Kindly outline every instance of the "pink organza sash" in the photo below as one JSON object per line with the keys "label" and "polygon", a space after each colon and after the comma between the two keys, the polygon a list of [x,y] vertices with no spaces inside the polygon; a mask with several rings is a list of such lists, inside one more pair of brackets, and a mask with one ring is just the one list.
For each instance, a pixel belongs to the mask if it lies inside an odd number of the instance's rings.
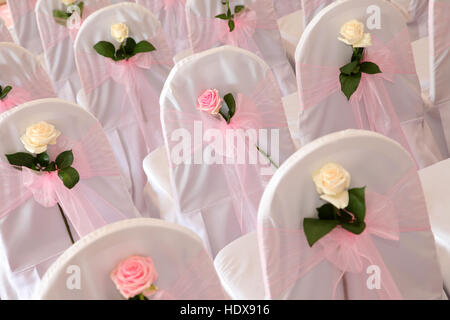
{"label": "pink organza sash", "polygon": [[[156,36],[148,40],[155,46],[156,51],[138,54],[128,60],[124,60],[116,62],[111,59],[101,56],[95,52],[91,53],[78,52],[77,57],[77,66],[84,92],[87,95],[96,90],[107,80],[112,80],[123,86],[125,90],[121,104],[121,112],[117,112],[118,127],[120,125],[121,115],[126,112],[131,108],[149,151],[157,147],[153,141],[159,140],[152,137],[156,134],[160,134],[159,105],[159,95],[150,82],[149,83],[147,72],[152,69],[152,65],[164,65],[168,66],[172,65],[171,56],[170,51],[165,42],[162,32],[158,31]],[[159,127],[155,127],[151,124],[157,123]]]}
{"label": "pink organza sash", "polygon": [[[12,90],[11,90],[6,98],[0,101],[0,114],[16,106],[29,101],[39,99],[56,97],[51,81],[46,71],[40,66],[38,66],[35,73],[31,74],[29,79],[24,79],[20,85],[9,84],[12,86]],[[6,82],[4,86],[8,85]]]}
{"label": "pink organza sash", "polygon": [[[208,143],[192,146],[192,155],[211,146],[216,154],[220,155],[223,163],[220,167],[226,179],[228,193],[232,199],[234,213],[243,234],[255,230],[256,226],[257,207],[265,185],[270,176],[261,176],[261,168],[269,163],[257,161],[264,157],[257,151],[258,137],[254,139],[245,133],[254,128],[257,136],[259,129],[275,129],[287,128],[287,122],[284,114],[279,91],[273,92],[277,86],[270,70],[264,79],[257,84],[252,94],[248,96],[241,94],[234,95],[236,102],[236,112],[229,124],[220,116],[215,117],[205,112],[200,111],[195,108],[195,102],[190,106],[185,105],[179,110],[166,110],[165,123],[170,135],[170,131],[183,128],[192,133],[196,124],[200,123],[204,132],[211,133],[214,129],[223,138],[219,141],[226,141],[224,145],[216,140]],[[244,149],[237,149],[239,142],[227,140],[227,135],[231,136],[233,133],[239,141],[243,143]],[[175,98],[181,105],[189,103],[180,96]],[[169,150],[173,148],[175,142],[168,140]],[[256,155],[255,161],[250,160],[252,152]]]}
{"label": "pink organza sash", "polygon": [[51,147],[49,151],[52,161],[59,153],[72,149],[75,161],[72,166],[80,173],[80,181],[72,190],[66,188],[55,172],[50,173],[36,172],[24,167],[20,171],[5,161],[0,161],[0,219],[11,213],[31,198],[44,207],[50,208],[59,203],[80,237],[85,235],[106,224],[105,216],[109,216],[113,211],[117,216],[118,220],[126,217],[112,206],[86,183],[92,178],[97,177],[120,176],[120,172],[115,161],[115,158],[100,124],[96,123],[80,141],[73,141],[65,137],[59,137],[57,145]]}
{"label": "pink organza sash", "polygon": [[[386,44],[374,38],[373,45],[365,50],[364,61],[370,61],[376,63],[380,68],[382,73],[372,75],[363,73],[358,89],[352,96],[349,102],[349,106],[353,112],[356,124],[359,129],[366,129],[378,132],[399,142],[412,154],[411,149],[404,134],[399,120],[385,84],[387,82],[395,82],[397,74],[415,74],[415,67],[408,35],[408,31],[405,27],[400,33],[396,35]],[[301,107],[305,110],[316,106],[330,96],[336,94],[343,95],[340,88],[339,75],[339,66],[332,66],[297,64],[297,73],[302,75],[298,79],[299,92]]]}
{"label": "pink organza sash", "polygon": [[168,45],[175,54],[177,52],[176,48],[178,48],[178,41],[187,39],[188,35],[186,20],[185,5],[186,0],[137,0],[136,3],[143,5],[150,9],[151,12],[157,14],[159,17],[164,11],[164,21],[162,21],[164,31],[169,41]]}
{"label": "pink organza sash", "polygon": [[40,22],[39,27],[40,32],[43,43],[45,50],[49,50],[50,49],[68,37],[74,42],[79,29],[87,17],[94,12],[99,9],[109,4],[109,2],[105,0],[99,0],[92,4],[92,0],[88,5],[84,6],[80,24],[78,27],[69,28],[61,25],[57,23],[53,17],[52,12],[37,11],[37,17]]}
{"label": "pink organza sash", "polygon": [[220,281],[214,268],[212,260],[206,251],[202,250],[196,258],[192,261],[184,266],[185,270],[180,276],[176,278],[172,285],[167,288],[161,288],[149,299],[154,300],[223,300],[227,299],[227,296],[223,290]]}
{"label": "pink organza sash", "polygon": [[235,19],[235,30],[229,33],[228,21],[219,19],[214,17],[212,18],[200,17],[195,14],[191,10],[187,10],[187,18],[189,26],[188,31],[192,48],[194,52],[200,52],[213,47],[219,43],[223,45],[227,44],[242,48],[252,52],[262,57],[260,50],[257,43],[254,38],[255,33],[260,29],[267,30],[274,30],[278,29],[275,12],[272,4],[270,0],[260,0],[257,3],[245,6],[249,10],[239,14]]}
{"label": "pink organza sash", "polygon": [[26,15],[28,12],[33,11],[36,5],[37,0],[12,0],[14,1],[9,1],[8,4],[9,8],[10,8],[13,19],[14,20],[19,18],[22,16]]}
{"label": "pink organza sash", "polygon": [[[266,297],[273,299],[280,298],[298,281],[311,272],[315,272],[315,268],[326,259],[332,266],[334,271],[334,280],[328,284],[329,291],[323,292],[321,298],[328,299],[336,297],[336,289],[346,273],[360,275],[362,294],[359,298],[402,299],[402,295],[384,260],[383,254],[373,241],[377,238],[385,240],[393,246],[398,247],[398,259],[402,258],[402,250],[408,250],[397,243],[402,233],[429,231],[430,229],[424,197],[417,171],[413,169],[384,195],[373,192],[370,188],[366,189],[366,228],[361,235],[356,235],[347,231],[339,226],[317,242],[313,247],[309,247],[303,230],[302,221],[300,228],[291,228],[275,227],[271,221],[267,220],[259,225],[258,235],[262,254],[264,279],[266,290]],[[381,288],[376,290],[376,295],[370,293],[366,285],[367,276],[366,271],[369,265],[375,265],[379,267],[381,272]],[[316,273],[316,280],[320,281],[320,274]]]}

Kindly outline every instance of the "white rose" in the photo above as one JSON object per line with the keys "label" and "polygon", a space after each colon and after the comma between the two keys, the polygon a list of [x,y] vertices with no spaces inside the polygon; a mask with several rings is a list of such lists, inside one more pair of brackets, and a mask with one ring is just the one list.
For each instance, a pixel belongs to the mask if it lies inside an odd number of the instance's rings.
{"label": "white rose", "polygon": [[111,35],[114,39],[120,43],[121,43],[128,37],[129,31],[127,25],[123,23],[119,23],[111,25]]}
{"label": "white rose", "polygon": [[46,122],[42,121],[31,126],[27,128],[25,134],[20,138],[26,150],[32,153],[37,154],[44,153],[47,149],[47,145],[52,144],[56,144],[57,139],[61,133],[52,125]]}
{"label": "white rose", "polygon": [[336,163],[327,163],[320,169],[313,173],[313,180],[316,186],[317,191],[321,196],[322,199],[330,203],[339,209],[344,208],[348,206],[349,198],[348,190],[351,178],[349,173],[340,165]]}
{"label": "white rose", "polygon": [[76,2],[78,0],[61,0],[62,3],[68,6]]}
{"label": "white rose", "polygon": [[367,47],[372,45],[371,37],[371,33],[364,33],[364,24],[357,20],[352,20],[347,22],[342,26],[340,30],[340,35],[343,37],[338,37],[339,40],[349,45],[351,45],[355,48],[362,47]]}

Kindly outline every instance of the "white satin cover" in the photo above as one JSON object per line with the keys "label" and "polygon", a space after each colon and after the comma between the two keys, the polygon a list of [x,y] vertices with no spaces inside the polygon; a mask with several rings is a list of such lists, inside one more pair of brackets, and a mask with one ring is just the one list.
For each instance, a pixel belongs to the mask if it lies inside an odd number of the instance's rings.
{"label": "white satin cover", "polygon": [[[316,138],[329,133],[349,128],[357,128],[350,105],[343,93],[339,91],[322,100],[312,107],[305,109],[301,84],[305,85],[311,81],[304,77],[308,73],[301,67],[309,65],[332,66],[343,66],[349,62],[352,48],[337,40],[341,26],[350,19],[367,20],[366,8],[371,5],[377,5],[381,10],[381,29],[369,30],[373,37],[382,42],[386,43],[396,36],[405,31],[406,26],[399,10],[389,3],[381,0],[347,0],[333,3],[321,11],[309,24],[304,32],[296,50],[297,80],[299,85],[300,105],[300,114],[299,125],[302,145]],[[419,166],[423,167],[439,161],[442,156],[435,141],[433,134],[424,118],[425,105],[421,97],[420,86],[416,74],[401,74],[396,74],[393,82],[384,81],[388,94],[401,125],[405,137]],[[367,122],[366,116],[363,114],[363,121]]]}
{"label": "white satin cover", "polygon": [[0,42],[14,42],[10,33],[6,25],[5,24],[4,20],[0,18]]}
{"label": "white satin cover", "polygon": [[[57,206],[46,209],[31,198],[24,204],[0,219],[0,299],[30,299],[37,285],[47,269],[55,259],[71,245],[70,239]],[[44,120],[52,124],[61,131],[63,135],[75,140],[79,140],[98,122],[95,118],[79,106],[57,99],[43,99],[27,103],[2,114],[0,118],[0,133],[3,138],[0,147],[1,160],[6,161],[4,155],[17,152],[24,151],[20,138],[27,127],[34,123]],[[139,216],[123,183],[123,177],[119,176],[92,177],[86,183],[92,188],[115,209],[119,211],[128,218],[134,218]],[[112,209],[109,217],[104,217],[106,222],[113,222],[118,220]],[[72,233],[75,239],[79,239],[72,226]]]}
{"label": "white satin cover", "polygon": [[[39,0],[36,5],[36,18],[42,44],[47,67],[59,97],[76,103],[76,97],[77,93],[81,88],[81,84],[76,69],[73,48],[73,42],[68,28],[56,23],[53,17],[53,11],[55,9],[64,11],[67,6],[63,4],[60,0]],[[109,0],[83,0],[84,7],[82,19],[86,19],[86,14],[90,14],[92,10],[100,8],[109,4]],[[64,32],[68,33],[64,37]]]}
{"label": "white satin cover", "polygon": [[[394,141],[374,132],[358,130],[347,130],[322,137],[303,147],[288,159],[276,173],[268,185],[261,200],[257,219],[262,225],[258,235],[264,275],[271,271],[270,266],[276,265],[277,261],[268,260],[262,245],[278,247],[279,243],[262,242],[262,236],[272,228],[287,228],[293,230],[302,226],[303,218],[317,217],[316,208],[324,203],[319,197],[311,176],[313,172],[328,162],[338,162],[351,174],[351,187],[366,186],[371,190],[379,194],[385,194],[416,166],[407,151]],[[434,238],[431,231],[412,231],[401,233],[397,243],[373,236],[373,241],[404,299],[441,299],[443,283],[436,252]],[[281,293],[277,298],[282,299],[330,299],[331,286],[336,280],[333,274],[335,267],[327,260],[323,260],[300,276],[286,291]],[[361,279],[358,274],[346,272],[336,288],[336,299],[376,299],[377,295],[374,289],[367,298],[363,293],[367,292],[364,273]],[[299,270],[284,270],[282,265],[279,270],[295,274]],[[284,275],[271,273],[272,277],[279,276],[281,282]],[[270,294],[266,289],[266,297]]]}
{"label": "white satin cover", "polygon": [[[142,161],[153,149],[163,144],[163,139],[160,126],[158,97],[171,67],[173,57],[164,53],[168,50],[160,24],[153,14],[147,9],[134,3],[121,3],[98,10],[86,19],[79,31],[74,45],[77,68],[81,78],[86,106],[102,123],[124,175],[127,179],[127,186],[131,193],[135,204],[143,216],[160,217],[157,209],[145,195],[144,190],[147,180],[142,167]],[[158,63],[152,63],[151,68],[141,70],[155,94],[152,98],[142,101],[140,108],[147,116],[152,135],[145,138],[151,139],[152,145],[147,148],[145,139],[140,129],[139,122],[133,110],[132,102],[127,94],[125,86],[108,77],[91,91],[87,92],[86,84],[98,81],[83,71],[90,66],[97,66],[104,71],[101,65],[107,59],[98,55],[92,47],[99,41],[109,41],[118,47],[118,43],[111,37],[110,30],[111,25],[119,22],[127,23],[130,34],[137,42],[144,40],[151,41],[157,50],[148,54]],[[140,92],[134,96],[147,97],[148,92]],[[157,43],[151,40],[157,38]],[[157,59],[165,59],[168,61],[161,61]]]}
{"label": "white satin cover", "polygon": [[[200,115],[200,111],[196,110],[197,97],[205,90],[209,88],[217,89],[223,95],[231,91],[236,99],[238,92],[250,97],[259,86],[266,84],[268,98],[273,100],[273,107],[284,118],[279,90],[274,82],[269,66],[262,60],[255,55],[245,50],[230,46],[217,47],[184,59],[174,66],[161,95],[163,129],[169,156],[179,141],[171,137],[173,132],[179,128],[183,128],[190,131],[193,138],[192,125],[189,121],[194,115]],[[237,218],[238,212],[233,208],[234,198],[238,198],[239,190],[229,190],[227,176],[230,172],[225,167],[233,169],[234,165],[216,164],[203,164],[189,164],[183,163],[170,166],[170,175],[173,192],[173,196],[178,208],[176,222],[192,229],[200,235],[213,256],[227,244],[241,235],[241,229]],[[283,162],[295,149],[289,130],[287,126],[279,128],[279,163]],[[252,183],[255,188],[263,188],[260,179],[267,179],[271,176],[261,177],[259,171],[245,182]],[[254,211],[255,216],[260,195],[253,193],[252,197],[256,202],[247,203]],[[260,146],[266,146],[266,151],[271,150],[271,142],[261,139]],[[270,121],[273,117],[265,108],[265,120]],[[255,165],[247,165],[249,173],[257,169]],[[253,216],[251,211],[243,214]],[[180,121],[175,115],[179,112]]]}
{"label": "white satin cover", "polygon": [[[201,239],[188,229],[160,220],[143,218],[122,221],[108,225],[91,233],[82,239],[63,254],[47,271],[36,293],[35,298],[48,300],[61,299],[77,300],[82,299],[96,300],[100,299],[113,300],[124,300],[110,278],[111,271],[123,260],[132,255],[148,256],[152,257],[159,278],[155,283],[159,290],[167,292],[163,298],[180,300],[191,299],[195,300],[218,299],[227,299],[216,273],[211,259],[205,254]],[[66,283],[68,276],[66,270],[73,265],[78,266],[80,271],[81,288],[72,290],[67,289]]]}
{"label": "white satin cover", "polygon": [[14,31],[21,46],[22,46],[29,50],[35,54],[39,54],[43,51],[35,16],[34,9],[36,4],[36,0],[7,0],[7,4],[10,11],[13,24]]}

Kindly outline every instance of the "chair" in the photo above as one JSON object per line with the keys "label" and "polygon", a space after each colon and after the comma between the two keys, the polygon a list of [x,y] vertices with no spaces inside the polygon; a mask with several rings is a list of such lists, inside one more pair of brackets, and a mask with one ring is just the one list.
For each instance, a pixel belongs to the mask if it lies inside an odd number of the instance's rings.
{"label": "chair", "polygon": [[9,85],[12,89],[5,98],[0,100],[0,114],[18,105],[31,100],[46,98],[56,97],[50,78],[37,57],[27,50],[13,43],[0,43],[0,70],[2,74],[2,81],[0,84],[4,90]]}
{"label": "chair", "polygon": [[[144,194],[144,188],[147,180],[141,164],[147,154],[163,144],[163,137],[161,132],[160,109],[158,99],[165,80],[172,66],[172,58],[159,22],[149,10],[134,3],[120,3],[99,10],[88,17],[81,27],[74,44],[76,65],[82,84],[84,100],[83,105],[97,117],[103,126],[124,174],[127,178],[127,184],[137,208],[145,216],[154,215],[159,216],[154,206]],[[130,59],[131,63],[121,61],[116,63],[111,59],[99,55],[92,47],[99,41],[114,41],[110,34],[110,26],[119,22],[123,22],[127,24],[131,36],[137,41],[147,40],[153,44],[156,50],[148,53],[141,53]]]}
{"label": "chair", "polygon": [[[257,206],[265,184],[273,172],[266,158],[259,153],[257,147],[265,153],[270,155],[275,165],[283,162],[295,149],[286,121],[279,91],[269,66],[254,54],[239,48],[228,46],[222,46],[188,57],[176,64],[165,84],[161,97],[163,131],[165,138],[172,190],[168,192],[175,201],[177,210],[177,222],[196,231],[202,238],[213,256],[226,244],[255,228]],[[207,89],[216,89],[223,95],[233,93],[236,103],[236,115],[227,126],[226,122],[196,109],[197,98]],[[213,135],[218,135],[218,139],[228,150],[212,143]],[[252,141],[251,134],[259,134],[258,141]],[[236,142],[225,144],[226,135]],[[249,137],[244,139],[233,138],[232,134]],[[233,150],[242,147],[237,153]]]}
{"label": "chair", "polygon": [[9,9],[11,13],[11,17],[13,22],[13,28],[18,40],[20,45],[24,47],[30,51],[34,54],[38,55],[42,53],[42,47],[40,38],[36,22],[36,18],[34,12],[37,0],[7,0],[7,4]]}
{"label": "chair", "polygon": [[[320,12],[310,23],[304,33],[296,51],[296,62],[297,78],[300,100],[300,114],[299,125],[302,145],[325,134],[349,128],[364,128],[379,132],[398,141],[413,154],[417,163],[421,167],[437,162],[442,156],[429,125],[424,120],[425,106],[420,94],[420,88],[415,69],[407,29],[399,11],[391,4],[382,0],[369,1],[363,0],[359,1],[349,0],[331,4]],[[373,39],[373,45],[364,51],[366,59],[378,64],[383,73],[375,75],[364,75],[360,85],[349,102],[341,90],[339,79],[339,68],[348,63],[352,53],[351,48],[337,39],[341,26],[350,19],[357,19],[365,22],[367,18],[366,8],[371,5],[378,5],[383,16],[382,29],[369,30]]]}
{"label": "chair", "polygon": [[[124,185],[124,181],[104,132],[97,120],[89,113],[77,105],[58,99],[42,99],[29,102],[0,115],[0,132],[2,136],[0,168],[0,181],[2,185],[0,193],[0,255],[2,263],[0,265],[0,298],[5,299],[30,299],[45,272],[52,262],[71,245],[71,239],[66,228],[70,229],[74,241],[98,228],[115,221],[132,218],[139,216]],[[8,163],[4,155],[25,151],[20,139],[28,127],[41,121],[45,121],[61,132],[54,146],[49,146],[48,153],[52,161],[63,151],[72,150],[74,157],[73,167],[77,170],[81,180],[71,189],[66,188],[56,175],[36,174],[27,168],[16,169]],[[65,219],[61,216],[63,211]]]}
{"label": "chair", "polygon": [[[211,259],[207,254],[200,239],[192,232],[180,226],[156,219],[141,218],[121,221],[104,227],[86,236],[64,253],[48,270],[37,291],[36,298],[45,300],[64,299],[76,300],[81,299],[97,299],[118,300],[123,299],[110,278],[111,271],[123,260],[132,255],[147,256],[152,257],[158,276],[156,283],[158,290],[154,299],[201,300],[227,299],[216,273]],[[68,275],[66,270],[75,265],[82,271],[80,276],[80,289],[69,290],[66,285]]]}
{"label": "chair", "polygon": [[[73,43],[80,27],[75,26],[71,29],[56,22],[53,16],[53,10],[60,10],[65,11],[66,7],[60,0],[39,0],[36,5],[36,20],[42,42],[46,63],[58,96],[66,100],[76,102],[76,96],[81,87],[80,80],[76,69],[73,48]],[[85,0],[80,24],[92,13],[96,10],[108,5],[109,0]]]}
{"label": "chair", "polygon": [[215,47],[222,45],[233,45],[250,51],[258,55],[267,62],[273,71],[283,96],[288,95],[296,91],[293,71],[287,59],[283,46],[277,22],[276,14],[271,0],[260,0],[230,1],[230,6],[234,9],[235,5],[239,5],[244,4],[248,10],[239,13],[235,19],[235,28],[231,33],[229,30],[228,22],[214,16],[226,12],[226,6],[220,1],[198,0],[188,0],[186,3],[186,9],[189,39],[193,53],[197,53]]}
{"label": "chair", "polygon": [[[414,162],[409,153],[395,141],[374,132],[349,129],[322,137],[303,147],[287,160],[274,175],[264,192],[258,211],[258,231],[237,240],[222,250],[215,259],[215,265],[224,286],[232,297],[250,299],[261,298],[263,291],[267,299],[441,299],[443,295],[443,283],[422,189]],[[339,226],[310,247],[307,242],[303,228],[303,218],[317,218],[317,208],[326,203],[320,199],[312,178],[313,173],[328,162],[334,162],[343,166],[351,175],[350,189],[365,186],[365,230],[359,235],[349,232]],[[250,290],[250,283],[263,283],[264,290]],[[379,285],[372,283],[378,267]],[[259,269],[254,263],[259,260]]]}

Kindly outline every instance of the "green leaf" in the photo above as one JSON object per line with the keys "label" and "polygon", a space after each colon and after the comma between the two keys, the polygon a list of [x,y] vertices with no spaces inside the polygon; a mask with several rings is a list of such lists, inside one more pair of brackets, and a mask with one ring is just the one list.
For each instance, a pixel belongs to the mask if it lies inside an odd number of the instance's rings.
{"label": "green leaf", "polygon": [[316,242],[336,227],[340,223],[336,220],[322,220],[310,218],[305,218],[303,222],[303,226],[306,238],[311,248],[314,244]]}
{"label": "green leaf", "polygon": [[35,157],[29,153],[19,152],[20,153],[8,154],[5,155],[9,163],[14,166],[22,167],[26,167],[32,169],[35,164]]}
{"label": "green leaf", "polygon": [[326,220],[333,220],[336,218],[334,213],[334,209],[335,210],[333,205],[329,203],[327,203],[322,206],[315,209],[318,211],[319,219]]}
{"label": "green leaf", "polygon": [[227,16],[229,20],[232,16],[232,13],[229,7],[227,10]]}
{"label": "green leaf", "polygon": [[52,162],[43,170],[47,172],[52,172],[57,170],[55,162]]}
{"label": "green leaf", "polygon": [[53,10],[53,17],[55,18],[67,20],[70,16],[70,14],[64,11],[60,10]]}
{"label": "green leaf", "polygon": [[95,49],[97,53],[103,56],[113,59],[115,59],[115,51],[116,51],[114,46],[112,43],[105,41],[100,41],[94,45],[94,49]]}
{"label": "green leaf", "polygon": [[46,167],[48,166],[50,162],[50,158],[47,152],[43,152],[43,153],[37,155],[36,158],[36,162],[42,167]]}
{"label": "green leaf", "polygon": [[363,72],[369,74],[374,74],[381,73],[381,71],[379,67],[374,63],[370,62],[363,62],[362,64],[361,62],[360,68],[361,72]]}
{"label": "green leaf", "polygon": [[62,153],[58,155],[55,161],[58,169],[64,169],[69,167],[73,164],[74,158],[73,153],[70,149],[69,151],[62,152]]}
{"label": "green leaf", "polygon": [[224,118],[227,123],[231,122],[230,121],[229,115],[224,113],[220,108],[219,113],[223,118]]}
{"label": "green leaf", "polygon": [[341,225],[346,230],[355,234],[360,234],[364,231],[366,226],[364,222],[356,222],[352,223],[342,222]]}
{"label": "green leaf", "polygon": [[67,167],[58,171],[58,175],[59,177],[63,182],[65,186],[69,189],[71,189],[79,182],[80,178],[78,173],[77,170],[71,167]]}
{"label": "green leaf", "polygon": [[361,73],[360,73],[353,75],[346,75],[342,73],[341,73],[339,78],[341,85],[341,89],[343,93],[344,93],[348,100],[350,100],[351,95],[356,91],[359,85],[361,78]]}
{"label": "green leaf", "polygon": [[354,47],[352,56],[351,61],[355,61],[355,60],[360,62],[362,58],[364,50],[364,48],[355,48]]}
{"label": "green leaf", "polygon": [[245,7],[244,5],[236,5],[234,8],[234,12],[237,13],[241,12]]}
{"label": "green leaf", "polygon": [[226,14],[218,14],[220,15],[216,15],[215,17],[223,20],[228,20],[228,18]]}
{"label": "green leaf", "polygon": [[125,39],[125,43],[124,47],[125,53],[129,55],[133,55],[134,54],[134,50],[136,46],[136,43],[134,39],[129,37]]}
{"label": "green leaf", "polygon": [[235,100],[232,94],[230,93],[229,93],[224,96],[224,101],[225,101],[227,105],[229,110],[228,115],[229,113],[229,121],[233,117],[235,113],[236,105]]}
{"label": "green leaf", "polygon": [[356,188],[350,189],[348,190],[349,194],[349,203],[347,207],[345,209],[350,212],[354,214],[355,217],[358,222],[363,222],[365,217],[366,210],[365,201],[365,187],[361,188]]}
{"label": "green leaf", "polygon": [[352,221],[353,220],[353,216],[345,211],[343,210],[339,210],[339,215],[340,213],[339,220],[340,222],[344,223],[348,223]]}
{"label": "green leaf", "polygon": [[341,73],[342,73],[346,75],[351,75],[352,71],[359,65],[359,63],[358,61],[354,61],[345,65],[339,69]]}
{"label": "green leaf", "polygon": [[135,48],[133,53],[136,54],[146,52],[151,52],[156,50],[156,48],[149,42],[145,40],[143,40],[136,44]]}
{"label": "green leaf", "polygon": [[12,89],[12,87],[8,85],[9,86],[7,86],[2,90],[4,91],[1,91],[0,99],[2,99],[6,98],[8,94]]}
{"label": "green leaf", "polygon": [[80,10],[80,17],[82,17],[84,6],[84,2],[80,2],[78,5],[78,6]]}
{"label": "green leaf", "polygon": [[229,29],[231,33],[234,29],[235,28],[235,24],[233,20],[229,20],[228,23]]}

